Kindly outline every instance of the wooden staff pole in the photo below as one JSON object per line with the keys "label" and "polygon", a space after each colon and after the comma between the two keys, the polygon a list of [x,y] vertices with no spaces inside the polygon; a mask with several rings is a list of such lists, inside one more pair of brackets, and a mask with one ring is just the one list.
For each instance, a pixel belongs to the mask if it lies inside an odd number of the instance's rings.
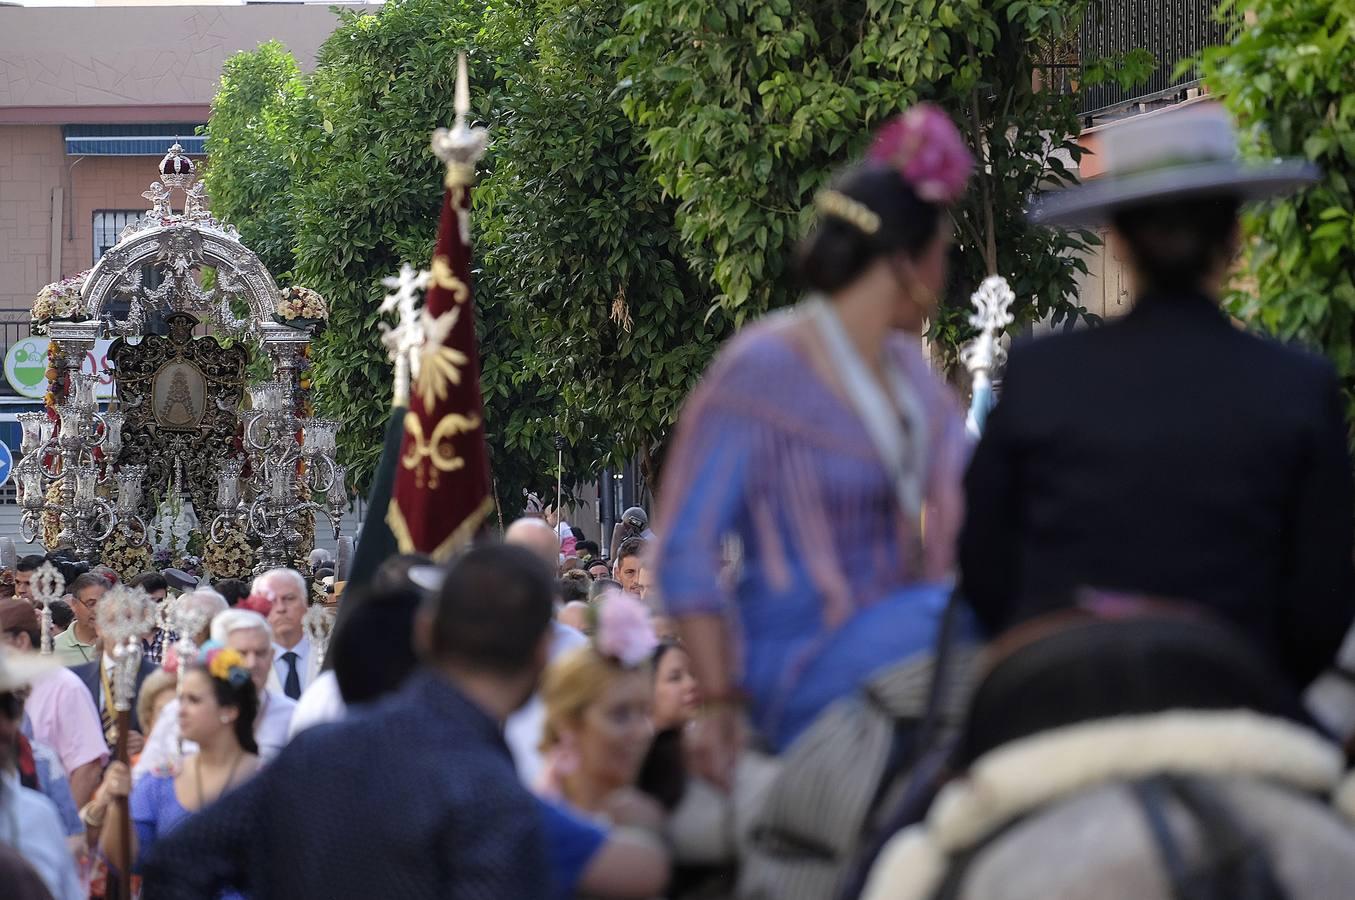
{"label": "wooden staff pole", "polygon": [[[119,821],[119,834],[123,858],[113,861],[119,870],[118,890],[119,900],[132,900],[131,883],[131,871],[133,863],[131,848],[131,826],[129,810],[129,797],[123,796],[116,800],[120,812]],[[129,765],[128,742],[131,725],[130,709],[118,708],[116,721],[117,735],[114,754],[116,760]]]}

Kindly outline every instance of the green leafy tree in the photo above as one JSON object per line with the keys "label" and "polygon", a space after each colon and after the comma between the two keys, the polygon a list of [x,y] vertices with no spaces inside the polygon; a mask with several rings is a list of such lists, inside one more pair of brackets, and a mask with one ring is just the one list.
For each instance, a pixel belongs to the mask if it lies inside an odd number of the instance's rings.
{"label": "green leafy tree", "polygon": [[[364,486],[379,455],[382,426],[389,407],[392,372],[377,337],[382,278],[394,273],[402,261],[426,266],[434,244],[441,192],[441,165],[427,150],[432,128],[451,122],[456,55],[481,30],[484,7],[453,0],[406,0],[385,5],[378,15],[339,11],[339,25],[319,51],[315,73],[302,77],[284,49],[271,44],[229,60],[207,132],[214,209],[238,227],[246,243],[256,242],[271,267],[291,267],[292,280],[320,291],[331,303],[330,326],[313,345],[313,377],[321,413],[344,421],[338,446],[355,485]],[[491,68],[474,66],[481,111],[492,102]],[[497,310],[481,299],[481,325],[494,322]]]}
{"label": "green leafy tree", "polygon": [[[1202,56],[1205,79],[1247,130],[1246,147],[1258,156],[1305,157],[1322,167],[1321,182],[1297,195],[1267,205],[1245,216],[1247,280],[1229,299],[1237,316],[1283,339],[1300,339],[1322,350],[1334,362],[1349,387],[1355,380],[1355,153],[1355,46],[1350,29],[1355,17],[1355,2],[1344,0],[1255,0],[1244,5],[1253,20],[1237,24],[1228,45],[1211,49]],[[1219,13],[1235,13],[1240,4],[1227,0]]]}
{"label": "green leafy tree", "polygon": [[295,60],[281,43],[267,41],[254,52],[238,54],[226,61],[218,90],[213,100],[211,120],[206,130],[206,151],[211,163],[204,177],[216,216],[238,227],[242,242],[252,249],[279,279],[285,278],[292,268],[295,219],[289,195],[297,162],[288,138],[310,111],[310,102]]}
{"label": "green leafy tree", "polygon": [[1073,98],[1034,89],[1032,74],[1041,42],[1065,33],[1083,5],[1069,0],[868,0],[838,4],[794,4],[786,0],[639,0],[629,10],[609,49],[619,57],[627,111],[644,133],[659,183],[680,202],[678,218],[687,258],[720,289],[715,302],[738,322],[794,300],[798,294],[787,266],[793,245],[809,226],[813,197],[839,165],[862,150],[873,127],[920,99],[938,102],[956,117],[982,164],[969,198],[956,215],[960,247],[951,304],[931,336],[951,351],[966,335],[959,307],[984,274],[999,272],[1014,282],[1022,320],[1075,318],[1075,254],[1087,249],[1091,235],[1037,230],[1024,222],[1025,197],[1047,179],[1066,183],[1079,149],[1066,138],[1078,132]]}
{"label": "green leafy tree", "polygon": [[[532,373],[553,401],[549,415],[534,420],[515,416],[504,439],[522,450],[549,445],[557,430],[568,438],[575,471],[595,472],[601,464],[619,464],[633,454],[652,464],[685,396],[724,333],[725,317],[705,317],[713,292],[685,261],[674,221],[674,204],[664,200],[641,138],[614,99],[615,69],[598,56],[599,44],[614,32],[625,5],[617,0],[584,4],[553,0],[539,4],[529,17],[520,10],[500,14],[485,31],[494,36],[504,87],[495,127],[493,170],[479,189],[483,289],[515,308],[512,318],[526,327],[516,335],[519,371]],[[524,66],[510,51],[526,44],[537,52]]]}
{"label": "green leafy tree", "polygon": [[[343,13],[311,76],[299,76],[282,48],[270,46],[231,59],[208,133],[217,210],[264,240],[266,224],[279,227],[267,261],[330,298],[331,325],[314,347],[314,380],[323,413],[343,420],[339,448],[356,484],[364,484],[378,456],[380,427],[389,405],[391,369],[377,342],[381,280],[404,263],[428,265],[439,210],[441,165],[427,152],[430,131],[451,121],[455,57],[470,46],[476,118],[490,126],[492,142],[475,195],[476,293],[487,429],[496,489],[507,517],[516,513],[523,489],[545,492],[555,473],[554,434],[563,432],[569,441],[565,475],[567,485],[638,452],[646,460],[664,439],[682,399],[724,333],[725,319],[706,317],[711,291],[685,264],[673,222],[674,204],[662,197],[640,138],[614,99],[615,70],[597,58],[597,45],[612,33],[622,13],[621,4],[506,3],[490,8],[447,0],[398,0],[374,16]],[[285,162],[256,176],[249,171],[256,160]]]}

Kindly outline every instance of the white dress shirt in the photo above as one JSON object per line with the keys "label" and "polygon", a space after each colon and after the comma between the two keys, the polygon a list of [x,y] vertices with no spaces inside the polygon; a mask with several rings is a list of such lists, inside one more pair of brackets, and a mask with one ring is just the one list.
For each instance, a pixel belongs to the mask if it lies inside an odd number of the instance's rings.
{"label": "white dress shirt", "polygon": [[[545,719],[545,707],[538,694],[534,693],[526,705],[506,721],[505,739],[512,753],[521,781],[530,789],[539,778],[543,763],[539,747],[543,734]],[[588,644],[588,638],[577,630],[553,621],[554,636],[552,641],[550,657],[552,662],[564,654]]]}
{"label": "white dress shirt", "polygon": [[[197,752],[197,745],[190,741],[181,740],[178,719],[178,698],[168,703],[159,715],[133,772],[134,782],[148,773],[174,771],[183,758]],[[266,762],[275,756],[287,742],[291,719],[296,706],[295,702],[280,692],[269,689],[262,695],[262,704],[255,728],[255,735],[261,761]]]}
{"label": "white dress shirt", "polygon": [[302,693],[306,691],[317,675],[316,669],[317,655],[313,653],[309,638],[303,635],[300,641],[289,650],[274,642],[274,651],[273,670],[269,677],[268,688],[284,695],[284,690],[289,669],[288,662],[282,658],[285,653],[292,652],[297,655],[296,665]]}
{"label": "white dress shirt", "polygon": [[297,704],[290,723],[289,740],[308,728],[324,723],[341,721],[346,716],[346,704],[342,696],[334,670],[329,670],[319,674],[305,691]]}
{"label": "white dress shirt", "polygon": [[55,900],[82,900],[87,895],[82,890],[56,807],[47,797],[20,784],[16,773],[9,772],[0,775],[4,783],[0,788],[0,840],[11,847],[28,862],[40,877]]}

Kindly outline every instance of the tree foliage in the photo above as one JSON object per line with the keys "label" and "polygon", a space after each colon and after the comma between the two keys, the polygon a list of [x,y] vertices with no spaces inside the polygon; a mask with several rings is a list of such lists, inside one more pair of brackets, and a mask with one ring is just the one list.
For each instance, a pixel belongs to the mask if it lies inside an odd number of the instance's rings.
{"label": "tree foliage", "polygon": [[931,336],[951,352],[966,335],[964,300],[985,274],[999,271],[1014,282],[1023,319],[1074,317],[1075,254],[1086,237],[1033,229],[1022,218],[1027,196],[1047,178],[1063,182],[1078,150],[1064,138],[1077,131],[1072,98],[1035,89],[1031,76],[1039,43],[1067,32],[1082,0],[856,0],[835,4],[792,4],[785,0],[602,0],[582,4],[559,0],[393,0],[372,16],[343,11],[311,74],[300,74],[284,49],[272,44],[229,60],[207,132],[214,205],[274,269],[330,298],[331,326],[315,346],[314,380],[323,413],[341,419],[340,453],[360,486],[373,469],[389,398],[391,370],[376,341],[381,280],[405,262],[425,266],[432,249],[440,192],[440,165],[427,151],[430,130],[451,122],[455,54],[470,46],[475,114],[493,136],[475,198],[477,305],[491,461],[499,497],[510,516],[522,489],[544,490],[555,473],[554,434],[567,436],[566,483],[595,473],[600,464],[657,457],[683,399],[721,340],[742,322],[798,297],[786,262],[809,221],[812,196],[865,143],[872,128],[920,98],[938,101],[955,116],[983,163],[971,198],[956,214],[957,248],[953,298]]}
{"label": "tree foliage", "polygon": [[[621,4],[507,3],[492,8],[449,0],[398,0],[374,16],[342,12],[339,27],[321,48],[315,73],[299,77],[285,52],[272,45],[230,60],[208,129],[217,209],[262,241],[270,266],[292,266],[292,279],[322,292],[331,302],[330,326],[315,346],[315,384],[323,413],[344,420],[339,449],[357,484],[364,484],[378,456],[381,423],[389,406],[391,369],[377,342],[381,280],[405,262],[426,266],[432,250],[440,197],[440,163],[427,152],[430,131],[451,122],[456,52],[470,46],[476,117],[490,127],[492,139],[475,197],[478,332],[492,469],[507,516],[514,513],[524,488],[545,492],[555,473],[554,434],[568,437],[567,484],[662,442],[680,404],[723,334],[721,319],[705,320],[710,294],[679,253],[671,203],[663,200],[634,129],[613,100],[614,71],[596,59],[596,47],[620,19]],[[286,162],[250,176],[255,160]],[[266,238],[270,224],[282,233],[276,245]]]}
{"label": "tree foliage", "polygon": [[227,59],[206,132],[206,150],[211,163],[204,177],[216,216],[237,226],[243,243],[252,249],[277,278],[285,278],[292,268],[294,219],[289,193],[296,161],[286,140],[308,99],[296,62],[282,44],[268,41],[252,52]]}
{"label": "tree foliage", "polygon": [[[386,5],[378,16],[340,10],[338,27],[318,52],[316,72],[301,76],[289,54],[274,44],[229,59],[207,129],[210,189],[216,212],[240,228],[242,237],[273,268],[291,267],[291,280],[322,292],[330,302],[330,325],[313,346],[313,377],[321,413],[342,420],[338,448],[356,486],[365,485],[380,452],[382,425],[390,404],[392,372],[377,338],[382,278],[396,272],[402,260],[426,265],[434,243],[441,188],[440,165],[427,151],[431,129],[451,121],[456,52],[479,32],[481,6],[450,0],[413,0]],[[489,85],[489,67],[476,67],[479,84]]]}
{"label": "tree foliage", "polygon": [[[1319,348],[1335,363],[1348,386],[1355,382],[1355,141],[1355,6],[1352,0],[1255,0],[1245,5],[1252,18],[1237,25],[1230,43],[1204,54],[1204,78],[1248,131],[1244,145],[1258,157],[1305,157],[1322,167],[1321,182],[1295,196],[1268,204],[1245,216],[1247,283],[1231,297],[1232,310],[1241,318],[1284,339],[1301,339]],[[1236,4],[1228,1],[1220,13],[1228,13]]]}
{"label": "tree foliage", "polygon": [[[625,5],[618,0],[582,4],[547,0],[534,8],[500,12],[485,31],[504,86],[495,120],[493,168],[478,193],[484,278],[481,289],[513,308],[520,372],[530,372],[555,407],[545,417],[514,416],[503,439],[521,450],[548,445],[556,431],[567,436],[574,461],[590,472],[602,463],[620,464],[633,453],[650,462],[667,435],[682,401],[724,334],[725,317],[705,317],[712,292],[684,259],[674,221],[674,204],[664,200],[641,139],[614,99],[615,69],[598,56],[599,45],[615,31]],[[516,58],[514,48],[532,46],[531,59]]]}
{"label": "tree foliage", "polygon": [[[1014,283],[1023,320],[1075,317],[1075,274],[1068,255],[1085,249],[1090,236],[1034,230],[1022,218],[1027,197],[1049,173],[1064,182],[1079,150],[1065,138],[1078,132],[1072,97],[1036,91],[1032,85],[1033,54],[1041,40],[1065,33],[1082,4],[1065,0],[859,0],[830,4],[794,4],[786,0],[638,0],[626,14],[621,33],[608,47],[620,57],[627,111],[644,132],[660,185],[679,200],[678,220],[688,258],[718,285],[717,303],[739,322],[795,300],[798,292],[787,266],[793,244],[808,227],[814,195],[838,166],[861,150],[872,128],[919,99],[935,101],[955,115],[982,164],[969,199],[956,215],[960,243],[952,299],[963,301],[984,275],[998,271]],[[955,303],[931,336],[952,349],[963,336]]]}

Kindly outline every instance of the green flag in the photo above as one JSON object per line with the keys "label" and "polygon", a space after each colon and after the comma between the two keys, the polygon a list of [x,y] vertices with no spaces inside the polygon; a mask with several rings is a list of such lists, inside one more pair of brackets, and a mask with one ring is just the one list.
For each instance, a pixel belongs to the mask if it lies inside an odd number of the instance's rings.
{"label": "green flag", "polygon": [[[397,541],[387,522],[387,513],[395,478],[404,432],[404,419],[407,409],[397,405],[392,410],[386,431],[381,455],[369,495],[365,518],[344,592],[345,602],[355,589],[366,589],[377,569],[385,560],[398,553]],[[340,602],[340,619],[348,603]]]}

